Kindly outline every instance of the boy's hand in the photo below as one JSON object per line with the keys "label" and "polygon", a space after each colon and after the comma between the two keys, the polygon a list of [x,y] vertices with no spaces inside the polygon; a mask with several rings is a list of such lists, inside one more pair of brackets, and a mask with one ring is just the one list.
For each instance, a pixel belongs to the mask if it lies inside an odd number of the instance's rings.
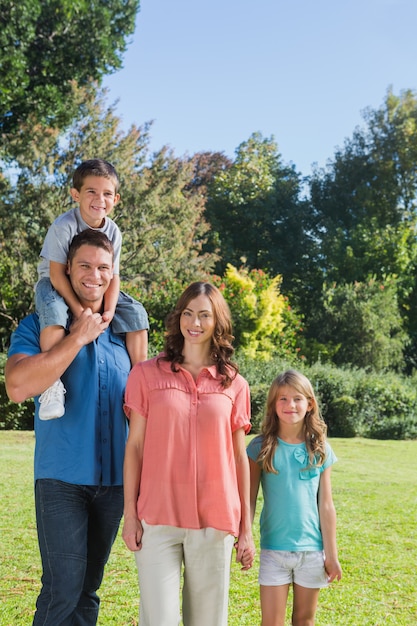
{"label": "boy's hand", "polygon": [[114,311],[107,310],[109,311],[103,311],[102,318],[103,322],[106,322],[107,326],[105,327],[107,328],[111,322],[114,316]]}

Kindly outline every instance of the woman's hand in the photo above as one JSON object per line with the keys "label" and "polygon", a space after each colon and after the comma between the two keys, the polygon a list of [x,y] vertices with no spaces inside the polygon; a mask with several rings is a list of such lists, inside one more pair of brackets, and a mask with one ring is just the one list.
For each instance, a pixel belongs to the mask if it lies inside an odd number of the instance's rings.
{"label": "woman's hand", "polygon": [[254,558],[256,553],[252,535],[250,531],[249,532],[240,534],[239,537],[235,543],[234,546],[236,550],[236,562],[240,562],[242,566],[241,569],[243,570],[247,570],[251,568],[253,564]]}
{"label": "woman's hand", "polygon": [[142,545],[142,541],[143,529],[142,525],[140,521],[137,517],[131,517],[129,518],[125,518],[122,532],[122,536],[125,543],[128,549],[132,551],[137,551],[141,549]]}

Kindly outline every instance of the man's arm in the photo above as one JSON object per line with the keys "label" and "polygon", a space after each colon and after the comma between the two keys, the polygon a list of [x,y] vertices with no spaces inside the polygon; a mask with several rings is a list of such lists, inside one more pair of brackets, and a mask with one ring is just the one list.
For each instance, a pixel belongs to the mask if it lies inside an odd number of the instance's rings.
{"label": "man's arm", "polygon": [[108,325],[98,313],[93,314],[90,308],[86,308],[78,319],[71,325],[69,334],[51,350],[34,355],[29,355],[20,353],[12,355],[6,362],[5,375],[6,390],[10,400],[19,403],[40,394],[53,384],[66,370],[83,346],[87,345],[98,337]]}

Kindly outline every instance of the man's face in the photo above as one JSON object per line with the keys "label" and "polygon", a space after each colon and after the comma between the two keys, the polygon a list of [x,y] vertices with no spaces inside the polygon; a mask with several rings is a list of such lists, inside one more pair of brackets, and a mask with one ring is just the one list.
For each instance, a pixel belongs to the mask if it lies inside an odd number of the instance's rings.
{"label": "man's face", "polygon": [[67,271],[72,286],[81,303],[85,307],[90,307],[95,313],[101,306],[103,297],[113,277],[113,259],[111,253],[101,248],[94,246],[85,244],[78,249],[70,264],[68,264]]}

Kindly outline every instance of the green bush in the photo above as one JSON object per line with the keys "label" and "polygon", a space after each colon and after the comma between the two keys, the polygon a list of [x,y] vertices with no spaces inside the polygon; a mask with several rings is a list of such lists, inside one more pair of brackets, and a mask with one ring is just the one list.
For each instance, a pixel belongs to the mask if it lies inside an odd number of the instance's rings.
{"label": "green bush", "polygon": [[315,390],[323,418],[327,425],[329,436],[352,437],[356,435],[357,419],[355,392],[356,379],[356,371],[341,369],[329,364],[316,363],[312,366],[304,370],[304,373],[311,381]]}
{"label": "green bush", "polygon": [[261,425],[265,411],[266,401],[269,388],[269,384],[263,383],[251,385],[251,432],[256,433],[260,432]]}
{"label": "green bush", "polygon": [[366,368],[370,371],[400,371],[404,366],[404,350],[407,344],[407,335],[403,328],[403,322],[398,303],[397,290],[398,279],[393,276],[386,276],[383,282],[370,276],[367,281],[344,284],[324,285],[321,300],[322,309],[318,313],[314,322],[317,327],[317,337],[334,364],[338,366],[346,366]]}
{"label": "green bush", "polygon": [[294,359],[292,363],[277,359],[267,362],[246,359],[238,353],[237,358],[242,373],[247,379],[251,388],[252,420],[252,432],[258,432],[265,408],[266,397],[272,380],[281,372],[290,367],[300,370],[311,380],[319,402],[323,418],[327,425],[329,437],[352,437],[359,436],[376,439],[417,439],[417,386],[413,379],[391,374],[370,373],[362,369],[338,368],[331,364],[316,363],[310,367]]}
{"label": "green bush", "polygon": [[379,421],[372,424],[368,430],[367,435],[368,438],[384,440],[396,440],[417,439],[417,419],[413,417],[402,416],[398,417],[383,418]]}
{"label": "green bush", "polygon": [[[316,392],[324,420],[328,427],[328,434],[332,437],[363,437],[377,439],[417,439],[417,385],[415,379],[392,374],[370,373],[361,369],[338,368],[331,364],[316,363],[310,367],[296,357],[291,361],[277,358],[266,361],[262,359],[252,359],[238,350],[235,356],[242,374],[248,381],[251,391],[252,433],[258,433],[263,418],[268,391],[273,379],[281,372],[291,367],[301,370],[311,381]],[[30,400],[22,404],[14,404],[9,401],[5,391],[3,372],[0,368],[0,429],[29,430],[33,428],[33,401]],[[6,357],[0,355],[0,367]]]}
{"label": "green bush", "polygon": [[372,430],[377,423],[384,419],[397,419],[403,416],[411,416],[417,412],[417,396],[415,386],[409,378],[398,376],[392,373],[383,375],[381,374],[369,373],[364,375],[359,379],[357,389],[357,395],[364,431]]}
{"label": "green bush", "polygon": [[331,401],[327,406],[326,421],[328,428],[328,434],[332,437],[354,437],[356,434],[357,401],[352,397],[347,395],[343,395]]}

